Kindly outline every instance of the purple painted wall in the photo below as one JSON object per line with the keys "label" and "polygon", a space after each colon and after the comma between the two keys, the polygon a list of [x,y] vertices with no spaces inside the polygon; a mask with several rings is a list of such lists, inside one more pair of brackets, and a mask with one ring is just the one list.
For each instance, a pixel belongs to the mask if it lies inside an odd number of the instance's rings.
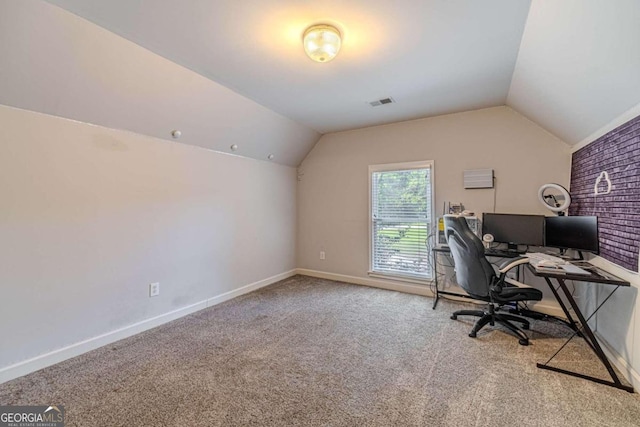
{"label": "purple painted wall", "polygon": [[[605,258],[632,271],[638,271],[638,256],[640,241],[640,115],[601,137],[573,154],[570,190],[573,200],[569,210],[570,215],[598,215],[599,224],[600,255]],[[594,183],[603,170],[608,172],[612,185],[611,194],[594,196]],[[606,189],[606,184],[602,181],[599,187],[602,190]]]}

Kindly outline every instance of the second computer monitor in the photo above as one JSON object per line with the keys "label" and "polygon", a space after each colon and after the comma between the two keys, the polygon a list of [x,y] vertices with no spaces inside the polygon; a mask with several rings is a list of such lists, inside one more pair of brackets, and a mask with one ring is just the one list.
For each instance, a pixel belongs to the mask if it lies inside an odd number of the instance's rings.
{"label": "second computer monitor", "polygon": [[515,245],[544,246],[544,235],[545,217],[541,215],[505,214],[491,213],[484,213],[482,226],[483,234],[491,234],[494,238],[494,242],[503,243],[507,243],[512,247]]}
{"label": "second computer monitor", "polygon": [[595,216],[558,216],[546,218],[545,235],[545,246],[561,248],[562,249],[572,249],[591,252],[595,254],[599,254],[598,218]]}

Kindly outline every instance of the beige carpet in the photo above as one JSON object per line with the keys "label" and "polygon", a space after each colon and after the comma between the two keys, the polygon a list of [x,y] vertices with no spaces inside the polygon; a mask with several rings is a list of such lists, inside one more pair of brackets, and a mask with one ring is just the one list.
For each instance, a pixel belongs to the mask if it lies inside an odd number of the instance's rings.
{"label": "beige carpet", "polygon": [[[519,346],[516,338],[499,329],[484,329],[475,340],[467,337],[472,319],[450,320],[448,314],[464,305],[443,300],[435,311],[430,298],[298,276],[27,376],[0,385],[0,404],[62,404],[67,410],[67,426],[319,426],[640,426],[640,399],[638,395],[536,368],[534,363],[545,360],[561,343],[565,327],[547,322],[533,322],[530,347]],[[561,365],[603,373],[583,342],[577,341],[564,350]]]}

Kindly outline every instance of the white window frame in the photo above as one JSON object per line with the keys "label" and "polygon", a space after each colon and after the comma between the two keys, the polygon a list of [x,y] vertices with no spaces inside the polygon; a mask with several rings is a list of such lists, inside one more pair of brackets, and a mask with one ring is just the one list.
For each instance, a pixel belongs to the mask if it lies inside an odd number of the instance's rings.
{"label": "white window frame", "polygon": [[[433,269],[430,262],[429,277],[424,277],[417,275],[374,271],[373,266],[374,262],[373,221],[372,177],[374,172],[379,172],[400,170],[421,169],[430,168],[430,193],[431,197],[430,204],[431,208],[430,217],[430,225],[429,242],[428,247],[432,247],[434,241],[433,230],[436,230],[435,225],[436,219],[434,215],[435,211],[434,207],[435,195],[435,173],[433,160],[396,163],[369,165],[368,170],[368,214],[369,256],[369,276],[421,284],[427,284],[432,282],[433,278]],[[429,258],[432,255],[428,254]]]}

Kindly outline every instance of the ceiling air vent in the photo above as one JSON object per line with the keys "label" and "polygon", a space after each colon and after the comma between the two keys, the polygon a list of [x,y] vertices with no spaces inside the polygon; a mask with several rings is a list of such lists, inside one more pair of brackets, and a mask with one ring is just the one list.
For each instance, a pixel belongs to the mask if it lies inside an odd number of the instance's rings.
{"label": "ceiling air vent", "polygon": [[395,103],[395,101],[393,98],[389,97],[387,98],[386,98],[370,102],[368,103],[373,107],[374,107],[387,104]]}

